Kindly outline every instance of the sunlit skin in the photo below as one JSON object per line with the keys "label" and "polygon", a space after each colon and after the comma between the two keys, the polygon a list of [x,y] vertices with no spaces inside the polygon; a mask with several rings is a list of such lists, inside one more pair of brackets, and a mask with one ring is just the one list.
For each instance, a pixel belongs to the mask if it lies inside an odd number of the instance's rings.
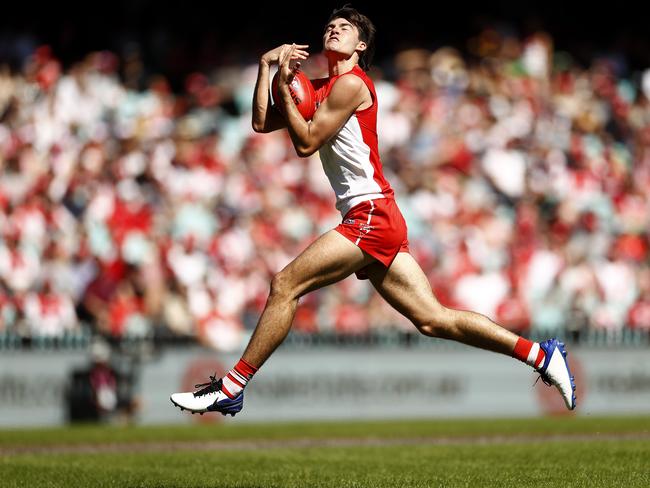
{"label": "sunlit skin", "polygon": [[[371,283],[392,306],[413,322],[417,329],[425,335],[450,339],[511,356],[518,338],[515,334],[495,324],[485,316],[471,312],[452,310],[441,305],[434,295],[427,277],[413,257],[407,252],[399,252],[388,269],[370,255],[333,229],[321,236],[273,278],[267,303],[242,358],[250,364],[260,367],[283,341],[290,330],[300,297],[312,291],[336,282],[365,267]],[[266,53],[261,57],[253,105],[253,130],[263,133],[286,127],[298,155],[304,158],[314,153],[328,140],[333,137],[356,111],[370,106],[373,102],[369,89],[358,76],[342,76],[335,81],[328,96],[320,105],[311,122],[306,122],[294,104],[288,88],[294,73],[290,63],[295,61],[297,67],[309,56],[308,45],[285,44]],[[368,46],[360,40],[358,28],[344,18],[335,18],[326,25],[323,35],[323,52],[327,59],[330,77],[347,73],[358,64],[359,56]],[[269,67],[277,62],[280,74],[280,100],[286,115],[282,116],[269,102]]]}

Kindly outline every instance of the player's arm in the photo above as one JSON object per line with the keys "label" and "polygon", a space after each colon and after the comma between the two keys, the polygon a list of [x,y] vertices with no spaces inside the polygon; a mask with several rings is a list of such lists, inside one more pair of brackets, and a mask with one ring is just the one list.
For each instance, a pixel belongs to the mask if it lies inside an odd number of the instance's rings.
{"label": "player's arm", "polygon": [[285,127],[284,119],[277,109],[272,106],[270,102],[269,85],[269,77],[270,65],[260,59],[260,62],[253,100],[252,115],[252,127],[255,132],[262,133],[267,133]]}
{"label": "player's arm", "polygon": [[338,132],[364,101],[365,89],[365,83],[357,76],[342,76],[336,80],[328,96],[316,111],[311,122],[306,122],[293,102],[286,83],[280,83],[280,91],[281,101],[286,111],[286,121],[288,130],[297,153],[301,157],[307,157],[317,151],[321,146]]}
{"label": "player's arm", "polygon": [[279,62],[280,53],[287,51],[290,47],[295,46],[290,59],[305,59],[309,56],[305,49],[309,46],[305,45],[291,45],[285,44],[266,53],[260,59],[258,73],[253,99],[252,114],[252,127],[255,132],[266,133],[285,127],[286,123],[284,118],[275,107],[273,107],[270,101],[269,83],[270,73],[270,66]]}

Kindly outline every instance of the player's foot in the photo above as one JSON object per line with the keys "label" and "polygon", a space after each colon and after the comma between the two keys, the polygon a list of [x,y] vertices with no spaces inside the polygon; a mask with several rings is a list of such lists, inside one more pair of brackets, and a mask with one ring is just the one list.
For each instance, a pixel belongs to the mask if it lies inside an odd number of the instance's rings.
{"label": "player's foot", "polygon": [[560,391],[568,409],[573,410],[576,405],[575,388],[574,378],[571,374],[568,363],[566,359],[567,354],[564,343],[563,343],[554,338],[540,343],[540,346],[543,350],[545,354],[544,362],[537,370],[543,382],[549,386],[554,386]]}
{"label": "player's foot", "polygon": [[242,390],[236,398],[232,399],[222,391],[222,379],[216,379],[216,376],[210,376],[210,382],[196,385],[194,386],[200,389],[194,392],[173,393],[170,398],[171,402],[183,410],[187,410],[193,413],[219,412],[225,415],[229,414],[233,416],[242,410],[243,406],[244,391]]}

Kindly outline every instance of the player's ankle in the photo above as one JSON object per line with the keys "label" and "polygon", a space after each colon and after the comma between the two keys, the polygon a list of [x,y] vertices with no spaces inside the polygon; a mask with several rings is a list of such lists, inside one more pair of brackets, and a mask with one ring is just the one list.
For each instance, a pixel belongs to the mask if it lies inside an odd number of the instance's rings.
{"label": "player's ankle", "polygon": [[522,337],[519,337],[512,354],[513,357],[531,366],[536,369],[540,368],[544,363],[545,356],[544,351],[540,346],[539,343],[531,341]]}
{"label": "player's ankle", "polygon": [[234,399],[241,393],[258,369],[247,362],[243,359],[240,359],[238,363],[222,378],[222,390],[229,398]]}

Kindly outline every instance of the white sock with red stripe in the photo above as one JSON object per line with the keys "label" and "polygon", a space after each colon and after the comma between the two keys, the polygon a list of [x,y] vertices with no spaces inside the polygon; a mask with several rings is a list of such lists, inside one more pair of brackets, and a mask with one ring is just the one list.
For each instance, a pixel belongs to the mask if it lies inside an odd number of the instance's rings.
{"label": "white sock with red stripe", "polygon": [[259,369],[251,365],[242,359],[240,359],[233,369],[230,370],[222,379],[222,390],[228,397],[232,399],[236,398],[256,372]]}
{"label": "white sock with red stripe", "polygon": [[545,355],[544,350],[540,347],[539,343],[528,340],[520,337],[517,342],[513,352],[513,357],[537,369],[544,363]]}

